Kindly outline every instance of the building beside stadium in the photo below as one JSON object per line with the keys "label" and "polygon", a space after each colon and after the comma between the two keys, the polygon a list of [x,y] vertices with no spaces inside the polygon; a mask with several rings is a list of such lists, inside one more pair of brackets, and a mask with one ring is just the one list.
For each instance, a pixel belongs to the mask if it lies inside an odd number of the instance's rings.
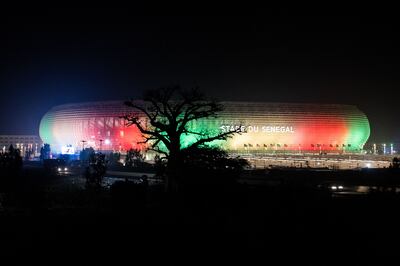
{"label": "building beside stadium", "polygon": [[40,150],[43,144],[39,136],[35,135],[0,135],[0,147],[2,152],[6,152],[9,148],[11,144],[15,149],[21,150],[20,151],[21,155],[25,155],[27,151],[28,152],[33,156],[37,156],[40,154]]}
{"label": "building beside stadium", "polygon": [[[213,135],[233,129],[238,129],[243,132],[225,141],[215,141],[210,145],[215,145],[234,153],[287,152],[294,152],[298,153],[313,152],[335,153],[340,152],[360,152],[370,135],[370,126],[366,115],[355,106],[349,105],[327,104],[275,103],[251,102],[222,102],[225,108],[217,117],[198,120],[190,124],[191,129]],[[101,151],[125,151],[131,148],[145,149],[144,145],[137,143],[143,140],[138,128],[125,126],[124,120],[121,116],[134,113],[141,116],[137,111],[124,105],[122,101],[105,101],[59,105],[52,108],[44,115],[40,123],[39,134],[44,143],[49,143],[54,151],[60,152],[67,147],[72,147],[77,151],[90,146]],[[196,139],[196,135],[187,135],[182,138],[183,146],[188,145]]]}

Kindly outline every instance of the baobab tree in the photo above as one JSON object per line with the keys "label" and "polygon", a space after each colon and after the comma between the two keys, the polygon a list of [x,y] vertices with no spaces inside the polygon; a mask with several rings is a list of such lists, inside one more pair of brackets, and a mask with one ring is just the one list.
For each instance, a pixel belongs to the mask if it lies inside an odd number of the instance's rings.
{"label": "baobab tree", "polygon": [[[145,91],[142,101],[127,100],[124,104],[135,109],[134,113],[123,116],[127,126],[136,126],[140,131],[144,139],[141,143],[145,143],[149,149],[164,155],[167,160],[166,177],[166,187],[167,191],[176,191],[178,187],[181,176],[180,167],[183,162],[183,148],[190,148],[203,146],[217,140],[225,140],[231,137],[235,134],[241,134],[240,127],[233,130],[213,132],[211,130],[197,129],[190,126],[191,123],[197,120],[209,118],[215,118],[223,109],[223,105],[214,100],[207,99],[204,94],[196,88],[185,90],[177,86]],[[182,139],[188,135],[193,136],[194,140],[187,146],[182,146]]]}

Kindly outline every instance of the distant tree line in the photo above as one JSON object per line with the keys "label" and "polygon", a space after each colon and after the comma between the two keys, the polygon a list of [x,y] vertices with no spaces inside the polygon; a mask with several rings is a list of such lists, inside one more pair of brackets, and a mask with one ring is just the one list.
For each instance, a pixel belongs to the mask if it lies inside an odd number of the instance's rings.
{"label": "distant tree line", "polygon": [[51,150],[50,148],[50,144],[45,143],[41,148],[40,151],[40,160],[50,159]]}
{"label": "distant tree line", "polygon": [[14,173],[19,171],[22,169],[23,163],[22,158],[20,154],[20,150],[19,149],[15,149],[11,144],[7,152],[1,152],[0,155],[0,171],[3,173]]}

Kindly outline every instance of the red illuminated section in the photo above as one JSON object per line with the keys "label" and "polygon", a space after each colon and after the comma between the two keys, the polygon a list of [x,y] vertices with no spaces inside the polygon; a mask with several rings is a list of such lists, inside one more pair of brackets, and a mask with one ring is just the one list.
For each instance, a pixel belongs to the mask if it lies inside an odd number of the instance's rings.
{"label": "red illuminated section", "polygon": [[[250,104],[242,106],[228,106],[226,111],[227,116],[220,120],[220,124],[225,125],[231,125],[235,126],[239,123],[246,125],[246,133],[234,136],[225,143],[223,148],[237,152],[254,153],[277,151],[314,152],[341,152],[345,151],[360,152],[368,138],[370,133],[369,123],[365,115],[354,106],[340,105],[320,105],[268,104],[265,112],[257,112],[262,108],[257,105],[253,113]],[[235,117],[227,115],[235,113]],[[277,130],[271,130],[273,128]]]}
{"label": "red illuminated section", "polygon": [[297,123],[296,126],[295,133],[290,141],[292,145],[296,146],[297,143],[298,149],[310,151],[316,150],[331,151],[341,149],[343,145],[347,146],[346,139],[349,130],[346,121],[340,117],[329,117],[325,114],[321,114],[319,115],[308,115],[302,117],[302,123]]}
{"label": "red illuminated section", "polygon": [[141,142],[143,142],[143,138],[141,133],[137,127],[131,126],[129,127],[125,126],[122,120],[110,127],[105,127],[100,123],[95,123],[95,126],[90,126],[83,130],[76,130],[72,133],[77,135],[74,139],[86,140],[85,145],[92,147],[99,150],[127,151],[132,148],[135,149],[143,150],[147,147]]}
{"label": "red illuminated section", "polygon": [[50,144],[53,151],[58,152],[64,146],[70,145],[74,146],[76,150],[80,150],[86,147],[91,147],[97,150],[118,151],[123,152],[132,148],[142,150],[146,148],[143,143],[143,138],[138,128],[133,126],[127,127],[122,119],[117,116],[113,117],[101,117],[96,115],[85,117],[74,117],[70,118],[63,113],[55,112],[50,116],[46,114],[41,122],[40,129],[40,133],[45,142]]}
{"label": "red illuminated section", "polygon": [[144,150],[145,148],[145,144],[141,143],[144,140],[140,131],[136,126],[134,127],[125,127],[125,126],[121,128],[117,128],[115,131],[115,140],[118,145],[118,148],[126,151],[132,148],[135,149]]}

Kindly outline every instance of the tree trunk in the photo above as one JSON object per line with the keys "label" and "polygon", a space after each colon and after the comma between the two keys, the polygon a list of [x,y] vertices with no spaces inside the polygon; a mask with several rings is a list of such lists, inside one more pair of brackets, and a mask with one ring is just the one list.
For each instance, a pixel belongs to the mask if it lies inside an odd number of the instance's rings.
{"label": "tree trunk", "polygon": [[178,179],[180,179],[176,176],[171,174],[167,174],[166,178],[165,191],[169,193],[175,193],[179,191],[179,183]]}
{"label": "tree trunk", "polygon": [[180,170],[182,166],[183,161],[181,157],[179,145],[175,145],[175,147],[171,149],[169,154],[166,175],[166,181],[165,188],[167,192],[178,192],[179,190],[181,178],[181,172]]}

